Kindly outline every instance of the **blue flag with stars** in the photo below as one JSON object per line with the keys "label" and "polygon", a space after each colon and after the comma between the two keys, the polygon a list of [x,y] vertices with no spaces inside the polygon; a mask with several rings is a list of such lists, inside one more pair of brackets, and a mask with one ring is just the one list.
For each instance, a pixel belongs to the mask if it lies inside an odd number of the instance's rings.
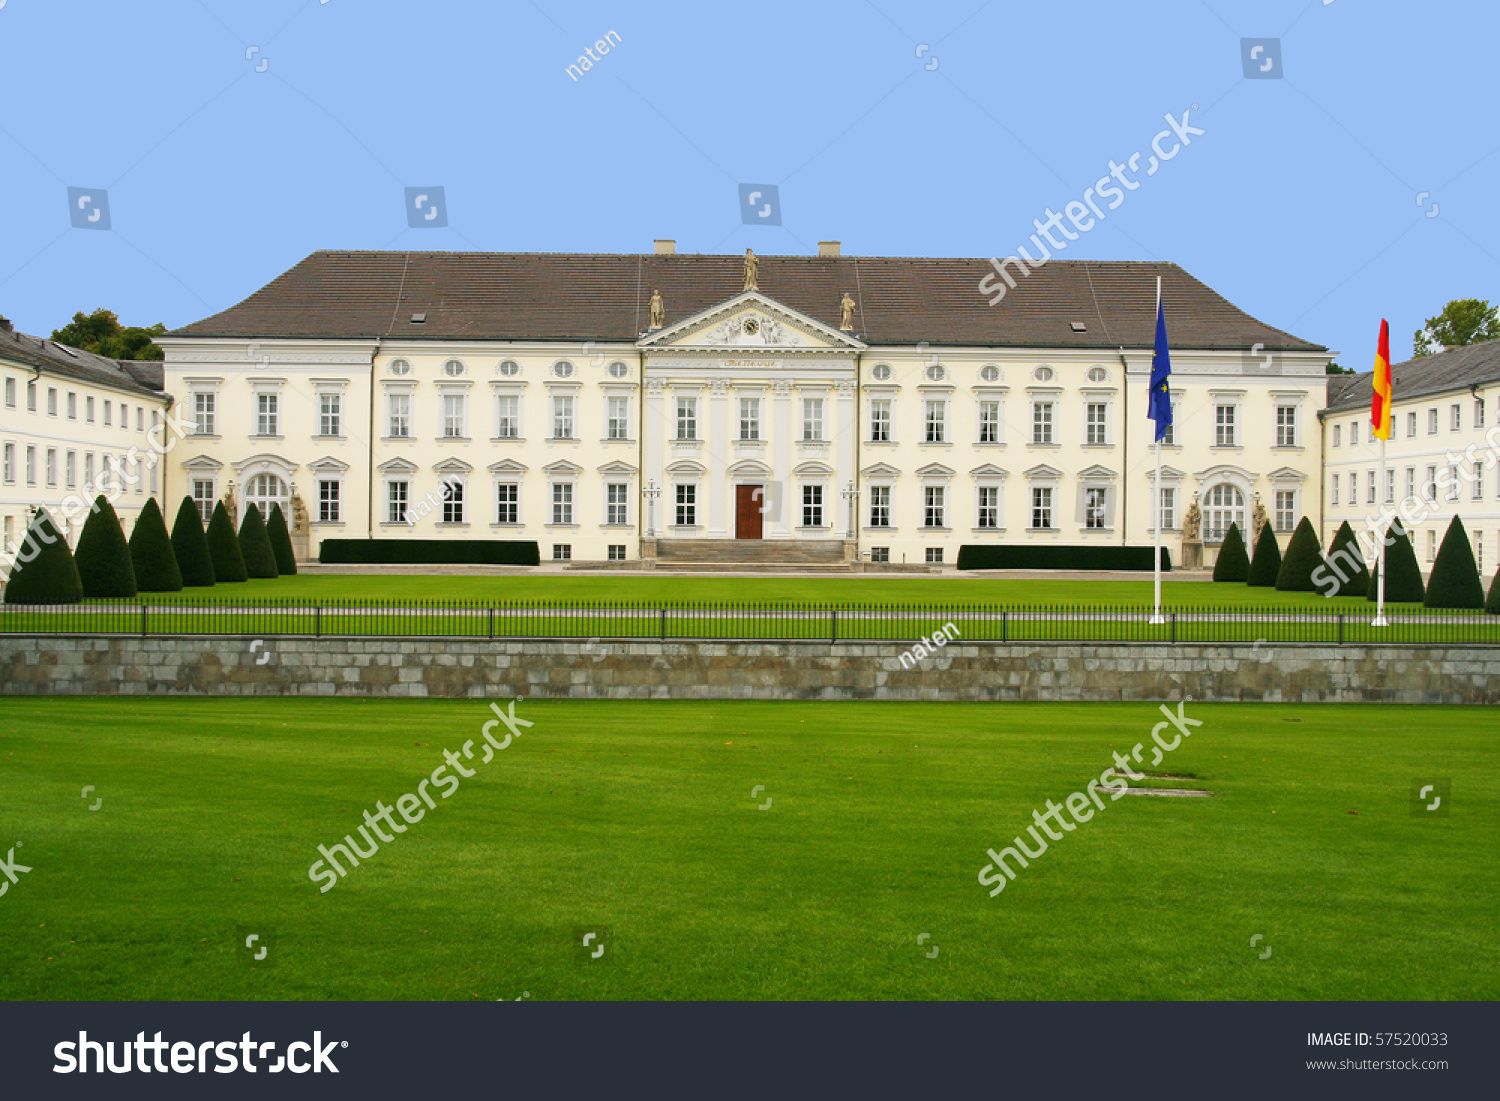
{"label": "blue flag with stars", "polygon": [[1147,414],[1155,423],[1155,442],[1163,441],[1172,422],[1171,398],[1168,382],[1171,370],[1163,300],[1159,300],[1156,324],[1155,342],[1150,381],[1150,394]]}

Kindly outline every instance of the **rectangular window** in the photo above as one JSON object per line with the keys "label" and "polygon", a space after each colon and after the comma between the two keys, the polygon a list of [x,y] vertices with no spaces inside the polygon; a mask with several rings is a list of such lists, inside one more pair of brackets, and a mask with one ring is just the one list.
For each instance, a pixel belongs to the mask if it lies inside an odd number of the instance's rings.
{"label": "rectangular window", "polygon": [[64,471],[66,488],[72,489],[76,488],[77,460],[77,452],[69,449],[65,455]]}
{"label": "rectangular window", "polygon": [[1457,501],[1460,497],[1460,490],[1458,468],[1455,464],[1448,467],[1448,475],[1447,500],[1452,501]]}
{"label": "rectangular window", "polygon": [[553,439],[572,439],[574,431],[574,399],[570,396],[554,396],[553,401]]}
{"label": "rectangular window", "polygon": [[612,483],[606,485],[606,523],[613,525],[628,525],[628,485],[621,483]]}
{"label": "rectangular window", "polygon": [[112,426],[112,402],[109,400],[103,400],[103,411],[102,422],[104,426]]}
{"label": "rectangular window", "polygon": [[943,548],[939,547],[926,547],[925,560],[927,564],[942,564],[943,560]]}
{"label": "rectangular window", "polygon": [[1358,445],[1360,441],[1360,421],[1355,421],[1350,423],[1349,430],[1349,436],[1351,445]]}
{"label": "rectangular window", "polygon": [[519,483],[497,483],[497,501],[496,522],[500,524],[519,524],[518,508],[519,492]]}
{"label": "rectangular window", "polygon": [[571,560],[571,544],[555,544],[552,549],[554,551],[552,556],[554,560],[563,561]]}
{"label": "rectangular window", "polygon": [[36,469],[36,447],[29,444],[26,448],[26,484],[32,486],[36,485],[37,478]]}
{"label": "rectangular window", "polygon": [[807,441],[823,441],[823,411],[824,401],[820,398],[809,398],[803,400],[803,423],[802,440]]}
{"label": "rectangular window", "polygon": [[940,486],[925,486],[924,491],[924,528],[944,528],[945,488]]}
{"label": "rectangular window", "polygon": [[341,522],[340,491],[341,483],[336,480],[318,480],[319,522],[330,523]]}
{"label": "rectangular window", "polygon": [[1216,429],[1215,446],[1237,446],[1237,407],[1229,404],[1220,404],[1215,407],[1215,425]]}
{"label": "rectangular window", "polygon": [[1052,528],[1052,505],[1053,491],[1051,487],[1032,487],[1032,528],[1045,530]]}
{"label": "rectangular window", "polygon": [[3,480],[5,484],[15,484],[15,444],[7,441],[3,446]]}
{"label": "rectangular window", "polygon": [[[200,517],[201,522],[206,525],[211,519],[215,503],[214,482],[210,479],[194,479],[192,483],[192,496]],[[86,476],[92,474],[87,468],[88,464],[86,461]],[[93,480],[89,476],[86,480]]]}
{"label": "rectangular window", "polygon": [[443,503],[442,507],[443,523],[464,523],[464,483],[455,480],[443,482]]}
{"label": "rectangular window", "polygon": [[498,396],[497,401],[497,428],[496,435],[498,439],[518,439],[520,429],[519,406],[519,396]]}
{"label": "rectangular window", "polygon": [[823,527],[823,485],[803,485],[802,490],[802,527]]}
{"label": "rectangular window", "polygon": [[1428,465],[1425,470],[1424,492],[1423,495],[1428,502],[1436,502],[1436,466]]}
{"label": "rectangular window", "polygon": [[944,443],[946,438],[945,424],[946,420],[946,402],[941,400],[927,400],[925,404],[925,439],[927,443]]}
{"label": "rectangular window", "polygon": [[609,544],[607,547],[607,560],[614,561],[624,561],[626,558],[626,545],[622,544]]}
{"label": "rectangular window", "polygon": [[85,422],[90,423],[94,423],[95,419],[95,400],[93,396],[86,396],[84,403]]}
{"label": "rectangular window", "polygon": [[879,528],[888,528],[890,524],[890,506],[891,488],[887,486],[872,486],[869,491],[870,497],[869,526]]}
{"label": "rectangular window", "polygon": [[[257,396],[257,436],[279,436],[279,395],[263,393]],[[109,422],[109,403],[105,401],[105,424]]]}
{"label": "rectangular window", "polygon": [[58,483],[58,457],[56,448],[47,448],[45,459],[45,468],[46,486],[51,487],[56,487]]}
{"label": "rectangular window", "polygon": [[697,440],[696,425],[697,398],[679,398],[677,400],[676,431],[676,438],[680,440]]}
{"label": "rectangular window", "polygon": [[466,396],[462,394],[444,394],[442,398],[443,406],[443,437],[451,439],[466,439]]}
{"label": "rectangular window", "polygon": [[1106,528],[1106,513],[1107,491],[1105,487],[1085,487],[1085,528],[1097,530]]}
{"label": "rectangular window", "polygon": [[1032,406],[1032,444],[1050,444],[1054,442],[1053,433],[1053,415],[1054,407],[1052,402],[1034,402]]}
{"label": "rectangular window", "polygon": [[1482,500],[1483,493],[1484,464],[1482,460],[1474,460],[1472,467],[1472,475],[1471,498],[1475,500]]}
{"label": "rectangular window", "polygon": [[1455,403],[1450,406],[1450,431],[1461,431],[1461,404]]}
{"label": "rectangular window", "polygon": [[404,480],[392,480],[387,483],[387,523],[394,524],[407,522],[407,515],[409,504],[409,482]]}
{"label": "rectangular window", "polygon": [[144,431],[144,407],[136,406],[136,432]]}
{"label": "rectangular window", "polygon": [[1341,447],[1342,426],[1335,424],[1333,428],[1332,446],[1337,447]]}
{"label": "rectangular window", "polygon": [[1377,484],[1376,473],[1373,469],[1366,472],[1366,504],[1371,505],[1376,504]]}
{"label": "rectangular window", "polygon": [[1172,404],[1172,422],[1167,425],[1163,435],[1162,442],[1164,446],[1175,446],[1176,421],[1179,413],[1179,403],[1174,401]]}
{"label": "rectangular window", "polygon": [[388,434],[389,438],[404,439],[410,436],[411,396],[406,394],[391,394],[387,396],[388,416]]}
{"label": "rectangular window", "polygon": [[739,402],[739,416],[740,420],[739,439],[744,440],[760,440],[760,399],[754,398],[741,398]]}
{"label": "rectangular window", "polygon": [[[194,435],[211,436],[215,435],[215,414],[216,394],[201,392],[194,394]],[[92,397],[86,400],[86,420],[93,421]]]}
{"label": "rectangular window", "polygon": [[979,406],[979,442],[983,444],[994,444],[1000,442],[1000,403],[996,401],[980,401]]}
{"label": "rectangular window", "polygon": [[1275,495],[1275,509],[1274,522],[1276,531],[1285,533],[1293,531],[1296,525],[1296,491],[1278,490]]}
{"label": "rectangular window", "polygon": [[1479,429],[1484,427],[1485,419],[1485,400],[1482,398],[1475,398],[1473,408],[1474,428]]}
{"label": "rectangular window", "polygon": [[77,420],[77,393],[70,391],[66,395],[66,415],[69,420]]}
{"label": "rectangular window", "polygon": [[87,489],[92,489],[95,483],[94,472],[94,453],[85,451],[84,460],[83,485]]}
{"label": "rectangular window", "polygon": [[870,549],[871,563],[889,563],[890,559],[890,547],[873,547]]}
{"label": "rectangular window", "polygon": [[1395,497],[1395,483],[1396,475],[1394,469],[1388,469],[1386,472],[1385,497],[1385,503],[1389,504],[1394,503]]}
{"label": "rectangular window", "polygon": [[1297,406],[1282,405],[1277,407],[1277,425],[1276,442],[1278,447],[1294,447],[1298,445],[1297,421]]}
{"label": "rectangular window", "polygon": [[1175,530],[1175,487],[1163,487],[1160,491],[1160,522],[1163,530]]}
{"label": "rectangular window", "polygon": [[1418,415],[1416,411],[1408,411],[1406,421],[1407,425],[1406,432],[1407,437],[1410,438],[1417,436],[1417,421]]}
{"label": "rectangular window", "polygon": [[1416,471],[1414,467],[1407,467],[1405,470],[1405,499],[1414,499],[1416,495],[1415,480]]}
{"label": "rectangular window", "polygon": [[675,517],[676,525],[682,527],[696,526],[696,486],[691,484],[678,484],[675,488]]}
{"label": "rectangular window", "polygon": [[625,397],[609,397],[607,404],[607,438],[613,440],[628,440],[630,436],[629,415],[629,399]]}
{"label": "rectangular window", "polygon": [[7,408],[14,408],[16,405],[16,379],[12,376],[7,376],[4,380],[4,403]]}
{"label": "rectangular window", "polygon": [[341,437],[341,395],[335,394],[321,394],[320,399],[320,435],[324,437]]}
{"label": "rectangular window", "polygon": [[36,412],[37,408],[37,385],[34,379],[27,382],[27,410],[30,412]]}
{"label": "rectangular window", "polygon": [[1350,505],[1358,505],[1358,474],[1352,471],[1349,475],[1349,501]]}
{"label": "rectangular window", "polygon": [[891,401],[886,399],[880,399],[871,401],[870,412],[870,442],[889,442],[891,438]]}
{"label": "rectangular window", "polygon": [[1086,443],[1092,445],[1101,445],[1107,443],[1107,405],[1103,403],[1088,403],[1086,411]]}
{"label": "rectangular window", "polygon": [[1429,529],[1427,532],[1427,560],[1430,562],[1434,561],[1436,553],[1436,531]]}
{"label": "rectangular window", "polygon": [[573,524],[573,484],[560,482],[552,485],[552,523],[560,525]]}
{"label": "rectangular window", "polygon": [[1337,507],[1340,503],[1340,497],[1339,488],[1341,479],[1338,474],[1333,474],[1331,481],[1331,487],[1330,504]]}
{"label": "rectangular window", "polygon": [[[47,392],[47,415],[55,417],[58,413],[58,390],[54,387],[48,387]],[[125,418],[122,412],[122,420]]]}
{"label": "rectangular window", "polygon": [[1428,434],[1436,434],[1438,430],[1439,411],[1436,407],[1428,409]]}
{"label": "rectangular window", "polygon": [[999,487],[981,486],[978,490],[978,517],[977,527],[984,529],[997,529],[999,516]]}

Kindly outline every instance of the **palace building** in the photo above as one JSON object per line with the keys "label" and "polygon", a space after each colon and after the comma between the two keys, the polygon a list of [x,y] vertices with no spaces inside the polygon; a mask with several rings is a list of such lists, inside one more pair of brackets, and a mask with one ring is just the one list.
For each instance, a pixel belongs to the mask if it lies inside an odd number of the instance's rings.
{"label": "palace building", "polygon": [[962,544],[1001,542],[1150,544],[1152,537],[1153,424],[1145,417],[1157,279],[1161,277],[1172,344],[1174,427],[1164,447],[1159,503],[1165,546],[1210,564],[1230,521],[1289,533],[1302,514],[1320,516],[1321,444],[1316,417],[1324,402],[1328,350],[1258,322],[1172,263],[1051,261],[992,307],[978,285],[992,269],[985,260],[851,257],[825,241],[816,257],[687,255],[661,240],[651,255],[317,252],[233,308],[166,335],[166,383],[191,431],[167,461],[167,497],[281,507],[294,522],[294,542],[310,557],[326,537],[535,539],[550,560],[953,563]]}

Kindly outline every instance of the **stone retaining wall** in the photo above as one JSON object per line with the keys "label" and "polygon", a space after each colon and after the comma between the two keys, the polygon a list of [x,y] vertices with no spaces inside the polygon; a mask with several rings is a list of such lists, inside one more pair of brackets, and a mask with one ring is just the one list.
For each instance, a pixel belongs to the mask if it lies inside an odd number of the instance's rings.
{"label": "stone retaining wall", "polygon": [[1500,647],[1277,644],[1273,647],[1220,644],[950,644],[912,668],[902,668],[903,646],[865,643],[668,642],[600,643],[434,639],[294,638],[256,640],[246,637],[108,638],[0,637],[0,694],[250,695],[461,698],[465,697],[795,699],[926,701],[1105,701],[1191,698],[1202,701],[1454,703],[1500,704]]}

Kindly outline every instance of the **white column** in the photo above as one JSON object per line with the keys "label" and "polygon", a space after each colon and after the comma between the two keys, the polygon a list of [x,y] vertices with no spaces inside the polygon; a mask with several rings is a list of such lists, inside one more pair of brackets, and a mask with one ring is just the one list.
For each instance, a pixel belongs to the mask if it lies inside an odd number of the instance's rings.
{"label": "white column", "polygon": [[792,438],[792,388],[790,382],[778,381],[774,386],[772,426],[773,478],[781,487],[782,507],[770,524],[769,538],[792,539],[791,523],[792,517],[799,507],[791,474]]}
{"label": "white column", "polygon": [[[642,445],[645,458],[644,484],[649,485],[653,482],[660,490],[667,490],[664,478],[664,455],[666,444],[663,405],[665,397],[662,379],[649,379],[647,383],[644,406],[644,437]],[[656,531],[660,533],[665,526],[661,515],[656,515],[655,520]]]}
{"label": "white column", "polygon": [[726,501],[730,490],[727,484],[727,451],[730,446],[728,430],[728,383],[720,378],[712,383],[706,422],[708,436],[706,442],[706,465],[708,469],[704,490],[708,497],[709,519],[708,536],[722,538],[728,535]]}

